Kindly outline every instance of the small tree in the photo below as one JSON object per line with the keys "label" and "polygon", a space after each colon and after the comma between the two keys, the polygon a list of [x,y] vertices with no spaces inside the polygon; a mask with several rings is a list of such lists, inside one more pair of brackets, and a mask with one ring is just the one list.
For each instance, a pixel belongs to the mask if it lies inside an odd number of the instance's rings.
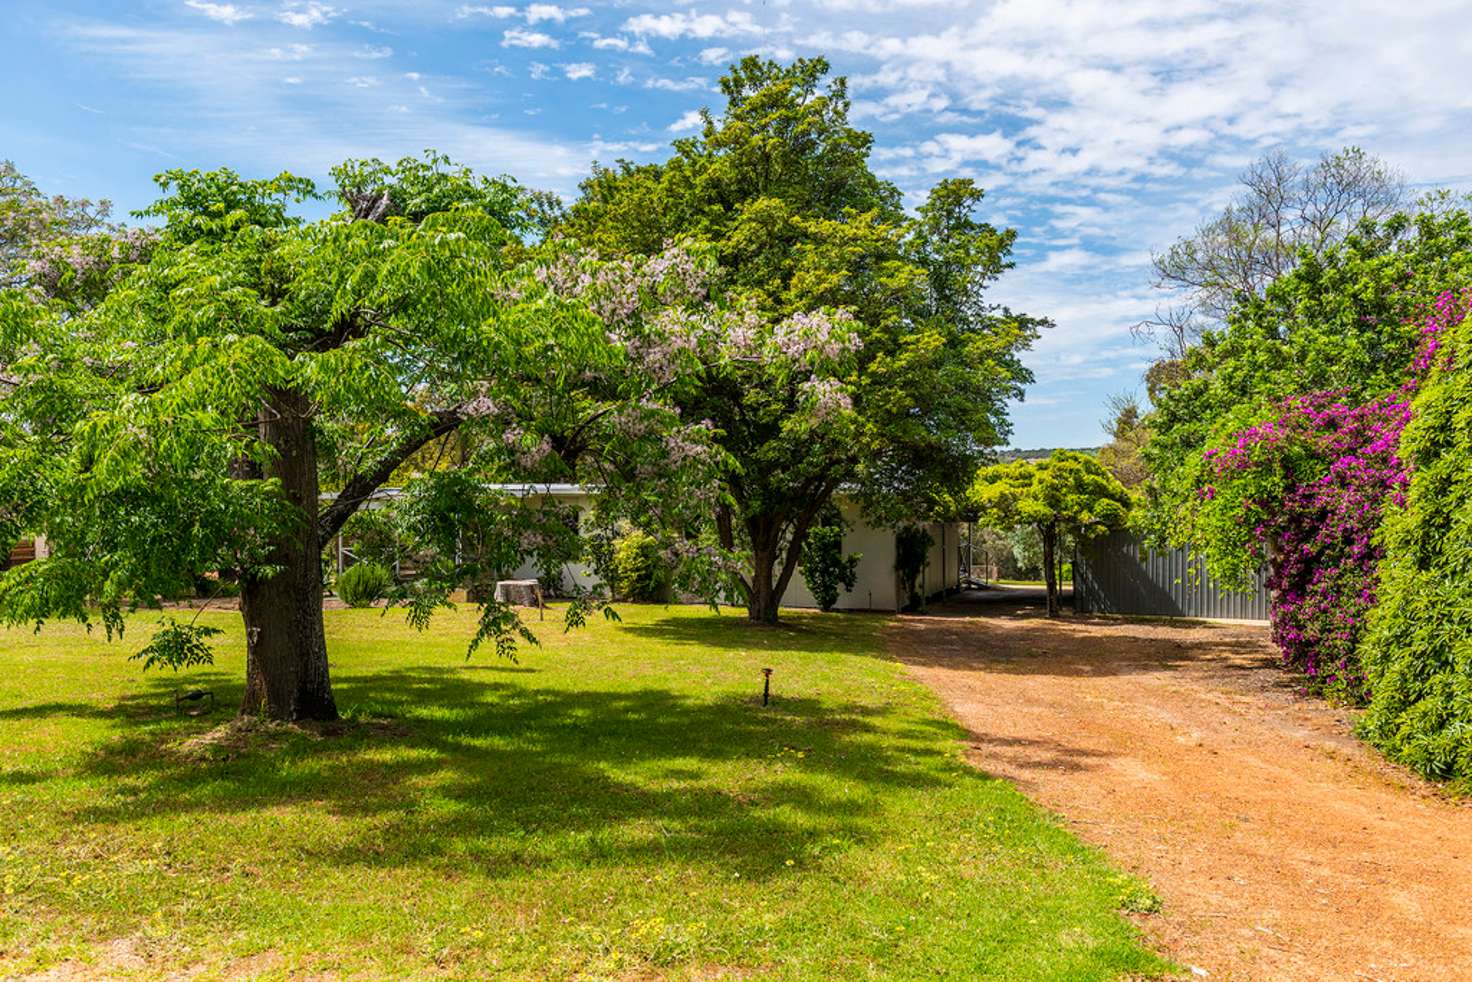
{"label": "small tree", "polygon": [[800,563],[800,570],[806,584],[823,611],[831,611],[837,603],[841,591],[852,591],[857,581],[857,567],[862,554],[844,555],[842,550],[844,528],[835,511],[826,521],[811,530],[803,547]]}
{"label": "small tree", "polygon": [[1074,451],[1058,450],[1042,461],[1020,460],[983,468],[974,481],[969,496],[970,507],[978,520],[997,527],[1028,525],[1036,531],[1041,545],[1048,617],[1058,617],[1057,548],[1060,536],[1068,532],[1077,538],[1087,538],[1124,525],[1132,504],[1129,492],[1096,458]]}

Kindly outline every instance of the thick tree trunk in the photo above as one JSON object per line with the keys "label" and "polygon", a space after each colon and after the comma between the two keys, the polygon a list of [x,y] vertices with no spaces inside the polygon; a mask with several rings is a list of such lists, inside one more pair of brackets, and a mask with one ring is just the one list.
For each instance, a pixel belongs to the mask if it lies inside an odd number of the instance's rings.
{"label": "thick tree trunk", "polygon": [[752,545],[753,569],[747,595],[749,621],[775,625],[779,619],[780,603],[798,566],[802,546],[819,506],[813,505],[794,519],[786,549],[782,548],[784,521],[771,515],[748,519],[747,528]]}
{"label": "thick tree trunk", "polygon": [[769,523],[751,522],[748,527],[759,534],[753,534],[753,567],[747,599],[749,620],[756,623],[777,624],[779,616],[780,595],[777,591],[774,569],[777,559],[775,532]]}
{"label": "thick tree trunk", "polygon": [[337,719],[337,710],[330,685],[322,613],[322,579],[318,525],[318,473],[308,399],[294,392],[275,391],[268,412],[260,425],[261,439],[275,450],[278,457],[266,467],[266,476],[279,478],[285,496],[299,511],[298,521],[279,534],[268,562],[279,570],[267,579],[249,575],[242,578],[241,606],[247,638],[246,687],[240,714],[286,721]]}
{"label": "thick tree trunk", "polygon": [[1056,525],[1040,526],[1043,556],[1042,564],[1044,571],[1047,607],[1047,616],[1051,618],[1060,616],[1060,608],[1058,597],[1058,584],[1055,560],[1058,535]]}

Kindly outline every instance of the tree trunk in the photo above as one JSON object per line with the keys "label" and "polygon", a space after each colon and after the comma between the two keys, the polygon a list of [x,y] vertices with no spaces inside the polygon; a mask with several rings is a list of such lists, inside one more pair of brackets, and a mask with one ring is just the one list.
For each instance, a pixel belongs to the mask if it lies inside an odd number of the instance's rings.
{"label": "tree trunk", "polygon": [[1047,616],[1051,618],[1058,617],[1060,613],[1057,591],[1058,587],[1057,572],[1055,561],[1058,533],[1055,523],[1040,527],[1043,555],[1042,563],[1044,571],[1047,607]]}
{"label": "tree trunk", "polygon": [[774,516],[760,516],[747,519],[747,530],[752,544],[753,568],[747,596],[749,621],[769,624],[778,624],[780,603],[798,566],[802,547],[813,520],[822,501],[812,505],[794,519],[786,550],[781,549],[783,520]]}
{"label": "tree trunk", "polygon": [[762,519],[747,522],[752,541],[753,568],[747,597],[749,621],[775,625],[778,621],[780,597],[773,573],[777,559],[776,524]]}
{"label": "tree trunk", "polygon": [[278,534],[268,562],[279,570],[267,579],[249,574],[242,578],[241,607],[247,639],[246,687],[240,713],[283,721],[333,720],[338,717],[329,678],[322,610],[323,589],[318,528],[318,472],[309,401],[298,393],[274,390],[267,413],[260,423],[261,438],[278,456],[266,466],[266,476],[279,478],[286,499],[299,510],[298,520]]}

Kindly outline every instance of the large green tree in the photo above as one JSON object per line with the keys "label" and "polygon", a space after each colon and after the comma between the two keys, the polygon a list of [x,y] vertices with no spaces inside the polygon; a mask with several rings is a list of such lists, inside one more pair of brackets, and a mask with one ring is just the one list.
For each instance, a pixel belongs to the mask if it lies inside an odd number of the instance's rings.
{"label": "large green tree", "polygon": [[1057,549],[1061,535],[1083,540],[1125,525],[1133,502],[1127,489],[1096,458],[1074,451],[1058,450],[1044,460],[1018,460],[984,467],[976,476],[965,501],[970,518],[982,525],[997,528],[1029,527],[1034,531],[1041,546],[1048,616],[1058,616]]}
{"label": "large green tree", "polygon": [[943,180],[912,216],[903,209],[900,192],[869,169],[872,136],[849,125],[846,85],[820,58],[785,65],[752,57],[733,67],[720,83],[727,103],[720,113],[705,111],[700,134],[675,142],[672,158],[660,164],[596,168],[557,233],[604,254],[656,257],[674,241],[712,258],[717,270],[710,287],[725,308],[740,311],[739,334],[769,336],[784,359],[729,357],[705,362],[671,396],[687,419],[710,420],[724,458],[720,499],[702,529],[679,529],[686,537],[711,530],[719,550],[741,561],[734,574],[752,620],[771,622],[798,563],[807,532],[840,488],[861,495],[872,518],[899,522],[944,492],[963,489],[984,451],[1007,438],[1006,405],[1031,377],[1018,359],[1043,322],[993,305],[986,289],[1007,267],[1015,234],[974,218],[983,193],[967,179]]}
{"label": "large green tree", "polygon": [[[659,269],[647,275],[618,341],[588,303],[550,285],[546,269],[571,257],[529,252],[547,203],[505,180],[486,179],[429,154],[424,160],[350,162],[336,171],[338,212],[308,223],[292,215],[292,202],[317,195],[312,183],[289,175],[248,181],[229,171],[172,171],[159,178],[165,197],[146,212],[163,222],[147,260],[118,275],[98,302],[80,305],[30,289],[0,293],[0,539],[24,531],[45,532],[54,554],[0,576],[0,618],[10,623],[100,616],[109,631],[121,629],[125,610],[181,591],[203,574],[238,577],[248,656],[242,712],[284,719],[328,719],[336,714],[322,629],[322,549],[373,493],[414,455],[459,433],[471,449],[410,482],[404,527],[438,557],[409,599],[420,624],[455,584],[536,556],[544,565],[574,557],[577,546],[565,515],[489,486],[494,481],[579,477],[619,487],[618,475],[656,473],[674,482],[669,439],[700,445],[652,395],[660,385],[630,353],[638,304],[660,292]],[[201,631],[168,619],[142,656],[173,665],[207,656]],[[478,636],[503,641],[519,628],[513,611],[487,600]]]}

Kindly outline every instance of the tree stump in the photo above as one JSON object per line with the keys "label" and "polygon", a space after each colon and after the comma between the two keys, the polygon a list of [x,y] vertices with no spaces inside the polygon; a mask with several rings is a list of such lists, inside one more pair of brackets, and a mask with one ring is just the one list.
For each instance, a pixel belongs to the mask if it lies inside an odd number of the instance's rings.
{"label": "tree stump", "polygon": [[541,611],[544,605],[540,582],[534,578],[529,580],[501,580],[496,583],[494,596],[497,601],[518,606],[535,606]]}

